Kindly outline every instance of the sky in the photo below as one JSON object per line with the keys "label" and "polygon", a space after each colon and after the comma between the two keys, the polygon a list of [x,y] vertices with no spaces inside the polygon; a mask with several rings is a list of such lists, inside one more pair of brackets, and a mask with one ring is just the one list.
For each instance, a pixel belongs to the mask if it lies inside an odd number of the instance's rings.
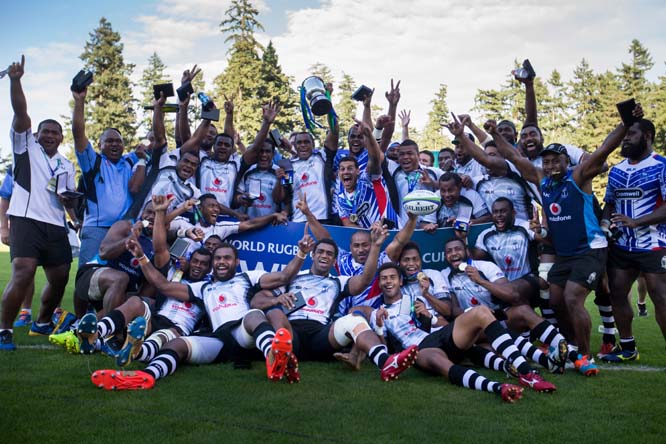
{"label": "sky", "polygon": [[[463,3],[450,0],[318,0],[254,0],[264,31],[257,32],[257,39],[264,45],[273,40],[283,71],[294,78],[294,88],[307,76],[310,66],[317,62],[326,63],[339,81],[344,71],[358,82],[376,89],[375,104],[387,107],[382,93],[389,87],[391,78],[400,79],[402,97],[398,108],[411,110],[412,126],[420,128],[425,124],[431,101],[440,84],[448,84],[448,105],[453,112],[462,113],[472,110],[477,89],[498,88],[512,68],[514,59],[529,58],[538,74],[546,78],[553,69],[558,69],[566,81],[584,57],[595,71],[614,70],[629,59],[627,50],[634,37],[648,48],[655,64],[648,76],[652,81],[666,74],[666,31],[658,17],[666,17],[666,2],[658,0],[627,1],[621,0],[469,0]],[[5,3],[0,21],[0,70],[26,54],[26,69],[23,84],[33,125],[46,118],[62,119],[69,111],[71,79],[82,66],[80,55],[91,31],[96,28],[101,17],[106,17],[123,39],[125,61],[136,64],[132,80],[138,81],[151,53],[157,52],[167,66],[167,75],[177,84],[183,70],[195,64],[203,67],[207,84],[225,68],[228,47],[218,27],[231,0],[117,0],[79,1],[25,0]],[[0,148],[8,154],[12,113],[9,97],[9,80],[0,78]]]}

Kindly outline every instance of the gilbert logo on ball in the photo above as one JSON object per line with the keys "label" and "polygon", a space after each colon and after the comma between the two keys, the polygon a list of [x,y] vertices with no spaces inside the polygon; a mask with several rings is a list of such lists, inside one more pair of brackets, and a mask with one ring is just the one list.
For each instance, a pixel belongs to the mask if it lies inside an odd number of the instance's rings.
{"label": "gilbert logo on ball", "polygon": [[407,194],[403,199],[403,208],[407,211],[419,215],[427,215],[435,212],[439,208],[441,201],[440,195],[431,191],[425,190],[416,190]]}

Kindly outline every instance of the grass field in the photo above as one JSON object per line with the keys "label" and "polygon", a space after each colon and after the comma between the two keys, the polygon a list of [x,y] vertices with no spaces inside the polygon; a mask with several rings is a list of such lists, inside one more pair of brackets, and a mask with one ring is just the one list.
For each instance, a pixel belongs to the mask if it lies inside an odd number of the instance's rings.
{"label": "grass field", "polygon": [[[26,328],[14,330],[18,351],[0,353],[0,443],[104,443],[133,442],[195,443],[220,442],[306,443],[333,442],[356,443],[598,443],[665,443],[663,423],[666,419],[666,350],[649,303],[650,317],[635,319],[635,331],[641,356],[640,362],[614,367],[603,366],[600,377],[588,378],[571,372],[561,376],[545,375],[559,387],[555,394],[543,395],[526,391],[523,400],[514,405],[503,404],[496,396],[453,386],[440,378],[410,368],[397,382],[387,383],[380,381],[377,370],[367,361],[360,372],[354,373],[338,363],[301,363],[302,383],[295,385],[268,382],[263,364],[255,363],[251,370],[233,370],[230,365],[183,366],[174,375],[158,382],[153,390],[136,392],[107,392],[94,388],[89,379],[92,370],[114,367],[113,361],[101,355],[75,356],[50,347],[46,339],[29,337]],[[8,253],[0,253],[0,286],[4,287],[10,274]],[[74,275],[73,271],[63,306],[70,310]],[[503,381],[504,375],[483,370],[484,375]],[[593,332],[593,348],[598,350],[600,335]],[[599,323],[597,310],[592,308],[595,328]],[[36,288],[41,289],[44,279],[40,271]],[[142,369],[142,363],[134,363],[132,369]]]}

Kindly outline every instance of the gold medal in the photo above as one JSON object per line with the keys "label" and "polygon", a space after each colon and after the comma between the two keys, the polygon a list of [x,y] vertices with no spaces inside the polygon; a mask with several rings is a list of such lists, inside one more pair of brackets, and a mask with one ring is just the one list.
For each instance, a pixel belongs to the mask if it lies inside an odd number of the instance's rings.
{"label": "gold medal", "polygon": [[358,221],[358,217],[355,213],[351,213],[353,214],[350,214],[349,219],[352,223],[356,223]]}

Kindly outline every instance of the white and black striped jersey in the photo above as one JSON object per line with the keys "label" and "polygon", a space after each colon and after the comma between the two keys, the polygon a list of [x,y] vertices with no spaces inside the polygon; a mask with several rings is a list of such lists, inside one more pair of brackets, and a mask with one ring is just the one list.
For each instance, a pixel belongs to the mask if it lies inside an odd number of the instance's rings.
{"label": "white and black striped jersey", "polygon": [[[382,165],[387,171],[391,179],[387,179],[387,184],[389,188],[393,186],[396,191],[395,196],[391,194],[392,199],[398,198],[398,203],[394,202],[394,208],[399,211],[398,218],[398,229],[403,228],[408,220],[408,215],[402,204],[402,198],[412,191],[419,190],[424,190],[433,191],[422,184],[420,179],[423,174],[428,174],[433,181],[437,183],[443,171],[437,168],[431,167],[423,168],[407,173],[401,168],[399,164],[389,159]],[[419,216],[418,222],[422,221],[424,216]]]}
{"label": "white and black striped jersey", "polygon": [[351,276],[320,276],[312,274],[309,270],[302,270],[291,282],[288,287],[288,291],[294,293],[301,292],[306,303],[304,307],[292,313],[288,317],[290,321],[302,319],[310,320],[314,320],[323,324],[328,324],[333,314],[340,299],[348,293],[347,284]]}
{"label": "white and black striped jersey", "polygon": [[238,193],[247,193],[257,187],[260,189],[260,196],[252,202],[252,205],[243,208],[245,213],[251,218],[269,215],[281,210],[280,205],[274,201],[272,193],[277,184],[278,180],[275,171],[277,167],[273,165],[270,170],[263,170],[254,165],[248,171],[243,174],[237,186]]}
{"label": "white and black striped jersey", "polygon": [[293,168],[293,190],[292,203],[293,215],[292,220],[295,222],[305,222],[306,218],[296,206],[299,201],[302,194],[306,193],[308,206],[316,219],[322,220],[329,218],[330,204],[330,192],[332,172],[333,154],[325,149],[320,150],[314,150],[312,154],[308,159],[302,160],[295,158],[291,160]]}
{"label": "white and black striped jersey", "polygon": [[[472,281],[464,272],[449,267],[441,271],[443,277],[448,283],[450,290],[456,297],[460,306],[464,310],[477,306],[484,305],[493,310],[500,309],[500,301],[493,297],[489,291],[480,285]],[[492,262],[471,260],[470,265],[477,268],[482,277],[490,282],[494,282],[505,277],[500,268]]]}
{"label": "white and black striped jersey", "polygon": [[475,247],[484,251],[490,255],[495,263],[502,271],[510,282],[534,271],[530,259],[532,258],[531,243],[534,239],[534,232],[529,229],[529,222],[522,220],[516,220],[513,226],[504,231],[499,231],[493,226],[481,232],[477,238]]}
{"label": "white and black striped jersey", "polygon": [[227,207],[231,206],[236,184],[236,180],[239,172],[244,171],[247,167],[240,156],[234,153],[227,162],[222,162],[209,158],[203,159],[199,167],[197,175],[197,185],[203,194],[213,194],[219,203]]}

